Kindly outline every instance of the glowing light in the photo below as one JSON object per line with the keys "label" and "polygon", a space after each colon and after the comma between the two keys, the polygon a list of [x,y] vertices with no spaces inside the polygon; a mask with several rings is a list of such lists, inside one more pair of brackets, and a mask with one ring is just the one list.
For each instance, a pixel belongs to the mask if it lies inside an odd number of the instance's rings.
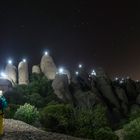
{"label": "glowing light", "polygon": [[2,78],[6,78],[8,76],[3,72],[1,72],[0,75]]}
{"label": "glowing light", "polygon": [[59,72],[58,70],[59,74],[63,74],[64,73],[64,69],[63,68],[59,68]]}
{"label": "glowing light", "polygon": [[82,68],[82,64],[79,64],[78,67],[81,68]]}
{"label": "glowing light", "polygon": [[91,75],[97,76],[96,75],[96,73],[94,69],[91,73]]}
{"label": "glowing light", "polygon": [[43,53],[46,55],[48,55],[48,52],[46,51]]}
{"label": "glowing light", "polygon": [[121,85],[123,82],[123,80],[121,80],[120,83]]}
{"label": "glowing light", "polygon": [[12,60],[8,60],[8,64],[12,64]]}
{"label": "glowing light", "polygon": [[79,72],[77,71],[74,73],[77,75],[79,75]]}
{"label": "glowing light", "polygon": [[21,60],[24,62],[26,62],[26,59]]}
{"label": "glowing light", "polygon": [[117,76],[115,79],[116,81],[120,79],[118,78]]}

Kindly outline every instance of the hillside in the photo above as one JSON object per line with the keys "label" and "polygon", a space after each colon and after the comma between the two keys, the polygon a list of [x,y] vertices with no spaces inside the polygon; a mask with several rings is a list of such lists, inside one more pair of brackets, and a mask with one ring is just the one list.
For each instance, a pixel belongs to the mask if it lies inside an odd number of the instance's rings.
{"label": "hillside", "polygon": [[53,133],[49,132],[45,132],[45,131],[39,129],[25,123],[24,122],[11,119],[5,119],[4,124],[5,122],[5,135],[0,139],[5,140],[83,140],[79,138],[76,138],[69,136],[61,134]]}

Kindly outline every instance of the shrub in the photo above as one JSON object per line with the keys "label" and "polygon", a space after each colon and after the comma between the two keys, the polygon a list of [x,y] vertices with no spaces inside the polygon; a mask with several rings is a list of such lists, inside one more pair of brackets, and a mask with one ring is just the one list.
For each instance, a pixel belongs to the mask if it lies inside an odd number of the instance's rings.
{"label": "shrub", "polygon": [[108,126],[108,121],[106,115],[106,108],[102,107],[104,106],[98,105],[93,109],[80,109],[76,111],[76,122],[77,130],[75,135],[77,136],[89,138],[94,138],[94,132],[98,130],[99,128]]}
{"label": "shrub", "polygon": [[128,124],[124,126],[124,140],[139,140],[140,138],[140,118],[138,118],[132,121]]}
{"label": "shrub", "polygon": [[17,109],[18,107],[19,109],[19,105],[11,104],[9,104],[8,107],[4,112],[5,119],[6,118],[14,118],[15,113]]}
{"label": "shrub", "polygon": [[115,134],[109,127],[104,127],[106,128],[101,128],[96,132],[95,133],[95,140],[118,140],[118,136],[116,135]]}
{"label": "shrub", "polygon": [[34,124],[39,118],[39,113],[35,107],[29,104],[25,103],[24,105],[19,107],[16,112],[14,116],[14,118],[25,122],[30,124]]}
{"label": "shrub", "polygon": [[72,134],[72,133],[74,130],[74,112],[72,106],[68,105],[60,104],[53,104],[55,105],[51,104],[53,105],[49,105],[45,107],[41,113],[41,121],[43,125],[46,129],[46,130],[50,131],[63,133]]}

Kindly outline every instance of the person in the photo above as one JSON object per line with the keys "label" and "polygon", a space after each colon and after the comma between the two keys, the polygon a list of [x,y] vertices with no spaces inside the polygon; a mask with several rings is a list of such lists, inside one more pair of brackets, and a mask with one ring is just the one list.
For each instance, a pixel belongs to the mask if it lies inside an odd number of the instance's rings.
{"label": "person", "polygon": [[4,133],[4,128],[3,121],[4,115],[4,111],[7,107],[7,102],[5,97],[4,97],[2,92],[0,92],[0,135],[1,137]]}

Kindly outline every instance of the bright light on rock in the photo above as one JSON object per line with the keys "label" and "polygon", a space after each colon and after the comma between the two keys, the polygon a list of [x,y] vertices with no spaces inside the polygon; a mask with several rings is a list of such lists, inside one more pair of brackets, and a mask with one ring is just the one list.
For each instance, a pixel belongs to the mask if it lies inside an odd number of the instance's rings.
{"label": "bright light on rock", "polygon": [[91,74],[92,75],[96,76],[96,73],[94,69]]}
{"label": "bright light on rock", "polygon": [[59,74],[63,74],[64,73],[64,69],[63,68],[59,68]]}
{"label": "bright light on rock", "polygon": [[12,64],[12,60],[8,60],[8,64]]}
{"label": "bright light on rock", "polygon": [[44,54],[47,55],[48,55],[48,52],[46,50]]}
{"label": "bright light on rock", "polygon": [[81,68],[82,68],[82,64],[79,64],[78,67]]}
{"label": "bright light on rock", "polygon": [[2,78],[6,78],[8,76],[3,72],[1,72],[0,75]]}
{"label": "bright light on rock", "polygon": [[26,62],[26,59],[23,59],[23,62]]}
{"label": "bright light on rock", "polygon": [[80,73],[77,71],[74,73],[77,75]]}

